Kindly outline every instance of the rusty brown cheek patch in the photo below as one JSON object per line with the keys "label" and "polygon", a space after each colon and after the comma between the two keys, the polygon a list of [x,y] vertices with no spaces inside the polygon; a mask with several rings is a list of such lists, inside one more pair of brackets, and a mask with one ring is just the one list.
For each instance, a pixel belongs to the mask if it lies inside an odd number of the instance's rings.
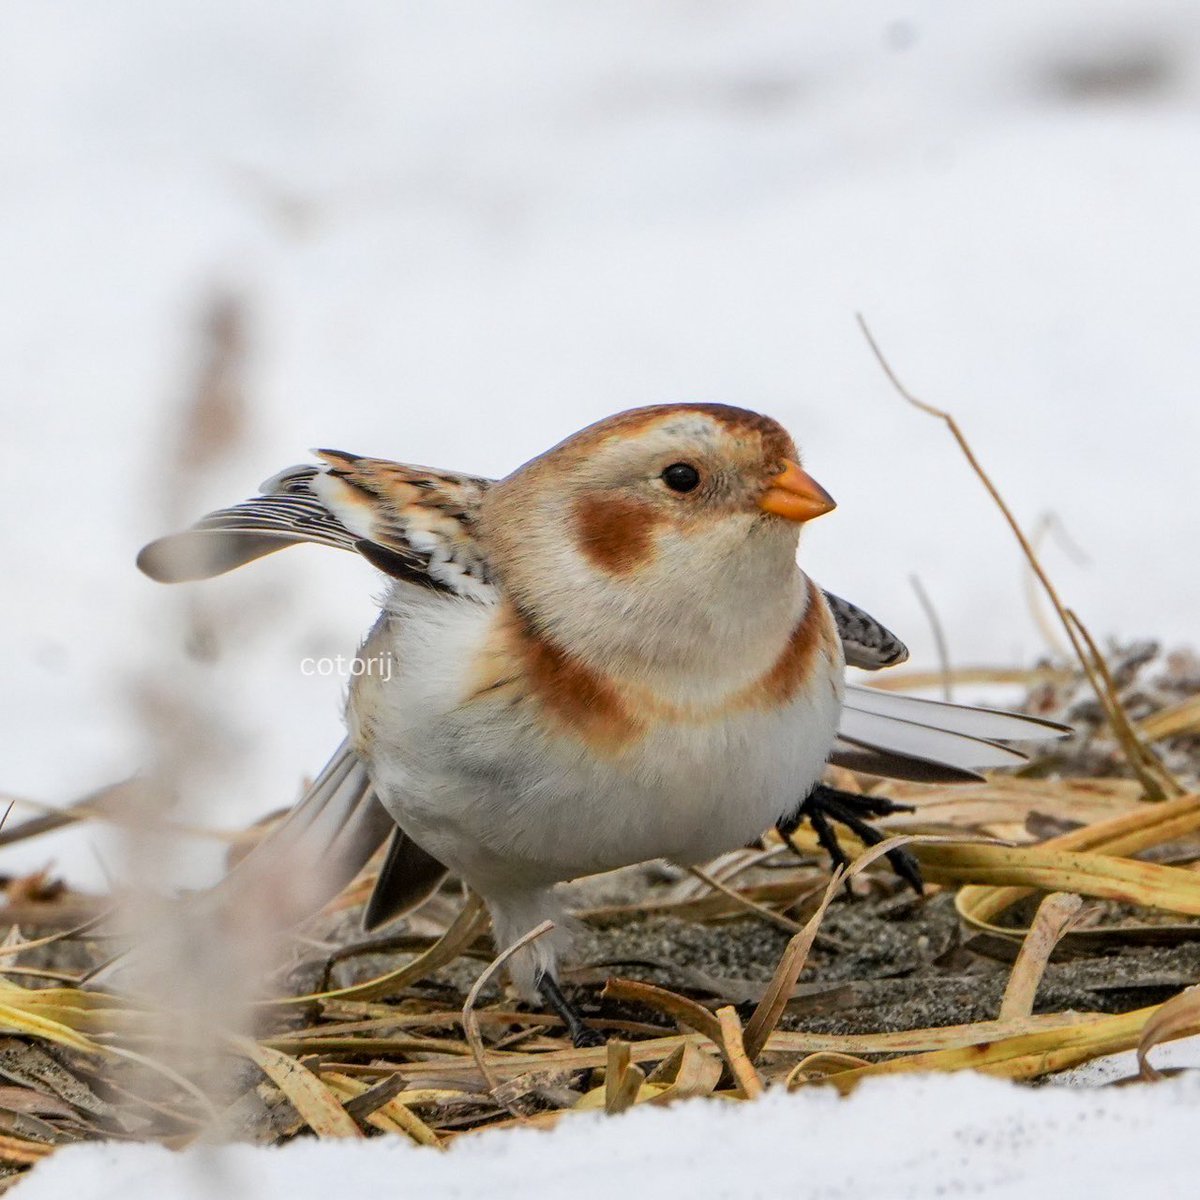
{"label": "rusty brown cheek patch", "polygon": [[573,516],[577,543],[584,556],[600,569],[612,574],[626,574],[654,556],[654,531],[661,522],[663,516],[650,506],[624,496],[598,493],[586,496],[576,504]]}

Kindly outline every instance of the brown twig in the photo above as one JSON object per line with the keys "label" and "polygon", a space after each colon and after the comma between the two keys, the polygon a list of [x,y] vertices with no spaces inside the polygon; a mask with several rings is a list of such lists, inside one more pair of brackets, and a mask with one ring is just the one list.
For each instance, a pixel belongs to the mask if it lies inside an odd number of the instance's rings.
{"label": "brown twig", "polygon": [[802,927],[799,923],[745,896],[726,885],[699,867],[692,866],[687,869],[695,877],[710,887],[733,901],[739,906],[772,924],[790,933],[798,933]]}
{"label": "brown twig", "polygon": [[979,461],[954,417],[948,412],[921,400],[909,391],[898,377],[872,335],[862,315],[856,314],[857,322],[881,368],[899,395],[917,409],[942,421],[950,431],[975,474],[983,484],[1017,540],[1027,560],[1053,605],[1116,736],[1150,799],[1159,800],[1183,794],[1185,790],[1141,742],[1129,721],[1119,698],[1089,654],[1085,641],[1092,645],[1090,637],[1081,639],[1082,624],[1065,607],[1030,542],[994,483]]}
{"label": "brown twig", "polygon": [[[554,928],[554,921],[546,920],[525,934],[499,953],[478,977],[467,995],[462,1012],[462,1020],[465,1037],[481,1073],[495,1096],[501,1084],[488,1064],[477,1018],[474,1011],[474,1007],[481,990],[505,962],[516,953]],[[504,1105],[515,1117],[522,1118],[523,1114],[511,1104]]]}

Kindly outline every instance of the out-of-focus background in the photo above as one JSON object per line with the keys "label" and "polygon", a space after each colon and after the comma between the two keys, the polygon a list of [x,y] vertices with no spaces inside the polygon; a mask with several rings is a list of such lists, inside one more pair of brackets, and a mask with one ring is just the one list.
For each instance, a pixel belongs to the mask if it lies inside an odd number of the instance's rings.
{"label": "out-of-focus background", "polygon": [[[1014,542],[944,430],[890,391],[853,321],[861,310],[904,380],[924,398],[952,409],[1026,526],[1052,512],[1070,536],[1042,543],[1050,570],[1096,633],[1195,644],[1200,518],[1194,475],[1200,438],[1200,8],[1168,0],[879,4],[632,1],[598,4],[208,3],[8,3],[0,43],[0,397],[5,441],[0,791],[59,805],[141,769],[167,740],[193,764],[179,812],[197,824],[235,826],[290,801],[339,740],[339,680],[301,674],[303,657],[352,653],[379,584],[365,565],[320,549],[293,550],[223,580],[172,591],[140,577],[132,560],[142,542],[255,490],[257,483],[318,445],[499,475],[586,423],[632,404],[711,399],[761,409],[785,421],[840,509],[807,532],[801,560],[820,582],[878,614],[909,642],[916,665],[934,665],[933,637],[909,578],[917,575],[941,618],[953,663],[1027,664],[1046,651]],[[120,868],[92,834],[6,851],[5,870],[39,865],[50,852],[77,879]]]}

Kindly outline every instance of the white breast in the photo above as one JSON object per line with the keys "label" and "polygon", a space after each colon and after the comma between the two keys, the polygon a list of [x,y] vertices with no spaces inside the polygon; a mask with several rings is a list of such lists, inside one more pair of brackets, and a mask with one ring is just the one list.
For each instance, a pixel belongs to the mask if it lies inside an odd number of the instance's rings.
{"label": "white breast", "polygon": [[404,619],[394,622],[394,671],[391,680],[360,687],[351,695],[350,725],[384,803],[403,829],[470,883],[484,892],[546,884],[657,857],[695,863],[750,841],[801,800],[818,779],[834,737],[840,709],[842,664],[822,656],[808,683],[787,706],[770,711],[746,710],[700,723],[658,721],[645,738],[615,754],[599,755],[569,735],[549,731],[531,705],[514,703],[504,694],[463,705],[469,668],[483,644],[496,611],[488,605],[433,596],[405,599]]}

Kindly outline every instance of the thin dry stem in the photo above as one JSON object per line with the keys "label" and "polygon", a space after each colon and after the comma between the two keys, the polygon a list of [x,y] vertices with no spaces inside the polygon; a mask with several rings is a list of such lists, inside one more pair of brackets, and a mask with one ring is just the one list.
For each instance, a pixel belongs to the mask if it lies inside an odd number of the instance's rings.
{"label": "thin dry stem", "polygon": [[[525,934],[499,953],[478,977],[467,995],[462,1012],[462,1022],[467,1042],[479,1068],[495,1097],[498,1093],[500,1082],[489,1066],[474,1008],[481,990],[505,962],[516,953],[556,927],[554,921],[546,920]],[[509,1103],[504,1105],[516,1117],[520,1118],[524,1115]]]}
{"label": "thin dry stem", "polygon": [[952,680],[953,676],[944,628],[931,599],[916,573],[909,575],[910,582],[929,623],[934,639],[941,675],[943,699],[952,701]]}
{"label": "thin dry stem", "polygon": [[797,933],[803,928],[799,923],[745,896],[721,882],[698,866],[687,868],[691,874],[714,890],[727,897],[741,907],[772,924],[790,933]]}
{"label": "thin dry stem", "polygon": [[1129,765],[1142,782],[1149,797],[1158,800],[1182,793],[1184,789],[1157,761],[1140,741],[1127,718],[1119,698],[1093,664],[1077,629],[1082,627],[1065,607],[1029,540],[996,486],[979,461],[954,417],[948,412],[921,400],[908,390],[898,377],[875,340],[862,315],[857,314],[858,324],[880,366],[899,395],[917,409],[944,422],[976,475],[983,484],[1017,540],[1028,562],[1052,603],[1117,738],[1129,757]]}

